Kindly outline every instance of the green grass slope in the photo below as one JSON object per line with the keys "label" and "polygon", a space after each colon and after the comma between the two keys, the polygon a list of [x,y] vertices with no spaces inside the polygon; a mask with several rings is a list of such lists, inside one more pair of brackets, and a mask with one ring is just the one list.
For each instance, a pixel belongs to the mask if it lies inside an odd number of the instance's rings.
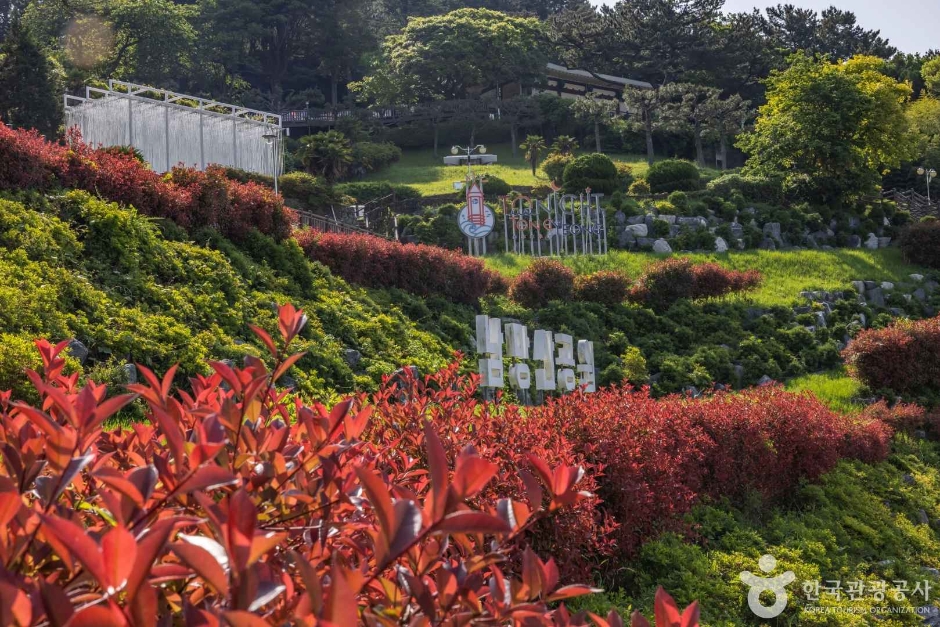
{"label": "green grass slope", "polygon": [[[403,294],[370,293],[335,278],[323,267],[308,261],[293,240],[279,244],[261,234],[249,234],[240,248],[210,231],[188,235],[171,224],[158,224],[134,212],[75,191],[56,197],[30,195],[0,197],[0,389],[23,386],[23,369],[40,365],[32,341],[40,336],[56,341],[76,338],[90,350],[82,373],[100,382],[123,383],[133,374],[124,364],[138,362],[160,372],[179,362],[182,376],[206,371],[206,360],[230,359],[238,363],[246,355],[262,354],[248,324],[276,330],[276,305],[291,302],[307,311],[310,320],[296,349],[308,351],[291,373],[300,391],[322,398],[375,386],[382,376],[407,363],[426,371],[446,364],[453,349],[440,339],[439,323],[447,316],[425,317],[417,324],[400,310],[408,306],[418,318],[427,305]],[[347,348],[361,352],[361,361],[353,367],[344,357]]]}
{"label": "green grass slope", "polygon": [[[888,248],[875,251],[857,249],[782,251],[765,251],[761,250],[714,254],[682,254],[696,261],[714,261],[726,267],[739,270],[756,269],[764,275],[764,282],[760,288],[742,297],[760,306],[788,305],[798,298],[802,290],[830,290],[847,288],[852,280],[899,281],[906,280],[911,273],[925,273],[923,269],[905,263],[898,249]],[[639,275],[646,265],[664,257],[651,253],[637,253],[612,250],[607,256],[565,257],[564,262],[579,273],[588,273],[600,270],[620,270],[632,277]],[[500,255],[488,259],[487,264],[509,277],[517,275],[533,260],[529,256]]]}

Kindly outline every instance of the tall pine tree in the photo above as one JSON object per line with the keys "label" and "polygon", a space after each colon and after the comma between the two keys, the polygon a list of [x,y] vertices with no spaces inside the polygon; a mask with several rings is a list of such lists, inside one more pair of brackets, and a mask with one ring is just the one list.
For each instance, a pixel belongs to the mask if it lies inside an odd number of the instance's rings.
{"label": "tall pine tree", "polygon": [[19,23],[14,23],[0,48],[0,121],[14,127],[35,128],[48,137],[55,136],[62,122],[62,94],[54,73],[54,68],[25,28]]}

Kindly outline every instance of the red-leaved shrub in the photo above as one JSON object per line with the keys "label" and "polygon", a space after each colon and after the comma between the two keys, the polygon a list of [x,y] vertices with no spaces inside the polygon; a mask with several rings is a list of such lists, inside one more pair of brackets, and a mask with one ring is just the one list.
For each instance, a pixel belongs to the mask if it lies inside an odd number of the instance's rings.
{"label": "red-leaved shrub", "polygon": [[439,294],[457,303],[474,304],[492,288],[498,287],[498,280],[481,259],[471,257],[460,252],[421,244],[404,244],[368,235],[325,233],[309,230],[295,232],[295,238],[310,258],[324,264],[335,274],[352,283],[377,288],[395,287],[420,295]]}
{"label": "red-leaved shrub", "polygon": [[[163,624],[250,626],[275,625],[584,625],[583,619],[547,605],[593,590],[581,585],[561,586],[557,565],[522,547],[526,531],[554,512],[582,502],[583,468],[527,458],[521,498],[490,498],[493,479],[508,485],[515,468],[489,461],[471,446],[453,447],[453,435],[426,421],[411,425],[407,445],[421,451],[420,461],[395,440],[361,438],[379,408],[343,401],[331,409],[291,400],[273,384],[301,356],[288,350],[307,318],[288,305],[279,311],[279,340],[256,328],[274,368],[248,356],[244,369],[213,362],[214,374],[191,379],[191,391],[173,393],[174,369],[162,379],[140,366],[142,383],[129,386],[130,394],[108,398],[104,387],[91,383],[79,388],[77,374],[63,375],[65,342],[55,346],[39,340],[44,372],[28,373],[42,400],[35,408],[0,394],[0,555],[5,569],[0,584],[0,614],[4,625],[148,626]],[[148,406],[148,421],[106,430],[104,422],[137,397]]]}
{"label": "red-leaved shrub", "polygon": [[889,390],[898,394],[915,393],[940,389],[940,316],[931,319],[916,321],[898,319],[891,326],[881,329],[867,329],[858,334],[845,350],[843,356],[855,376],[872,390]]}
{"label": "red-leaved shrub", "polygon": [[668,309],[672,304],[681,299],[694,299],[718,297],[740,291],[750,290],[758,286],[762,280],[761,274],[756,270],[742,271],[730,270],[714,263],[694,264],[689,258],[669,258],[649,266],[632,287],[629,294],[630,300],[658,311]]}
{"label": "red-leaved shrub", "polygon": [[881,421],[896,431],[910,433],[925,426],[927,419],[926,409],[914,403],[897,403],[892,406],[882,399],[875,403],[866,407],[862,412],[862,416],[868,419]]}
{"label": "red-leaved shrub", "polygon": [[720,394],[699,399],[675,396],[657,400],[626,387],[607,388],[591,395],[574,394],[528,411],[528,419],[537,419],[546,429],[563,431],[588,465],[603,465],[603,475],[597,478],[601,509],[618,524],[615,536],[621,556],[630,556],[642,543],[664,530],[681,526],[681,518],[703,496],[736,499],[756,490],[772,500],[793,490],[801,479],[814,479],[832,468],[841,457],[863,457],[866,462],[885,457],[892,431],[880,421],[837,415],[812,396],[793,394],[773,385],[734,394]]}
{"label": "red-leaved shrub", "polygon": [[226,179],[224,168],[210,167],[204,172],[182,167],[174,168],[170,177],[161,177],[126,151],[93,148],[83,143],[77,129],[70,130],[65,144],[49,142],[34,131],[14,130],[0,122],[0,189],[50,189],[56,185],[88,191],[111,201],[133,206],[144,215],[169,218],[186,228],[211,226],[235,241],[252,228],[279,239],[289,236],[294,217],[292,211],[284,206],[282,199],[266,187],[252,183],[240,183]]}
{"label": "red-leaved shrub", "polygon": [[509,297],[515,302],[525,307],[532,309],[543,307],[549,302],[554,300],[565,301],[571,299],[574,289],[574,272],[559,261],[547,258],[537,258],[521,273],[515,278],[509,290]]}
{"label": "red-leaved shrub", "polygon": [[629,292],[630,284],[629,278],[623,273],[615,271],[599,271],[591,274],[577,276],[574,285],[574,298],[580,301],[593,302],[605,305],[616,305],[621,303],[626,299]]}

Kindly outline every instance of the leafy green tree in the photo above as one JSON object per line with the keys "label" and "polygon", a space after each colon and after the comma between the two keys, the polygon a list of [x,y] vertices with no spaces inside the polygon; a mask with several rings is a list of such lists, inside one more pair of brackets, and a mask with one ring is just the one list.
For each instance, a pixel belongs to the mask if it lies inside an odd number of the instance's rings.
{"label": "leafy green tree", "polygon": [[926,90],[933,95],[940,95],[940,57],[936,57],[924,63],[920,71]]}
{"label": "leafy green tree", "polygon": [[14,23],[0,48],[0,121],[15,127],[34,128],[48,137],[53,137],[62,123],[63,115],[61,102],[62,92],[53,66],[22,24]]}
{"label": "leafy green tree", "polygon": [[497,102],[501,122],[508,123],[510,130],[510,139],[513,152],[513,157],[517,157],[518,136],[519,126],[525,124],[533,125],[539,121],[540,115],[538,104],[536,100],[527,96],[520,96]]}
{"label": "leafy green tree", "polygon": [[577,119],[592,126],[595,140],[595,152],[602,152],[601,139],[601,127],[611,124],[614,120],[617,113],[618,105],[617,101],[599,98],[591,93],[572,102],[571,109]]}
{"label": "leafy green tree", "polygon": [[717,140],[718,146],[718,153],[722,162],[722,169],[727,169],[728,151],[729,140],[744,131],[745,125],[752,115],[751,102],[743,99],[740,95],[735,94],[724,99],[718,98],[711,99],[705,103],[705,117],[708,121],[708,125],[705,131],[705,136],[710,136]]}
{"label": "leafy green tree", "polygon": [[556,138],[551,147],[552,152],[563,155],[573,155],[579,146],[577,140],[573,137],[566,135],[561,135]]}
{"label": "leafy green tree", "polygon": [[940,99],[928,96],[911,102],[906,111],[907,118],[915,137],[917,158],[930,167],[937,167],[940,163]]}
{"label": "leafy green tree", "polygon": [[329,181],[334,182],[342,178],[346,173],[353,160],[351,145],[347,138],[341,133],[337,131],[328,131],[306,136],[301,139],[301,146],[299,150],[299,156],[304,166],[310,173],[322,176]]}
{"label": "leafy green tree", "polygon": [[370,72],[362,81],[351,86],[362,98],[383,104],[406,104],[429,101],[467,99],[471,89],[512,82],[530,83],[544,74],[546,60],[542,48],[543,26],[537,19],[516,17],[484,9],[461,9],[444,15],[410,19],[401,33],[386,38],[380,57],[373,62]]}
{"label": "leafy green tree", "polygon": [[528,135],[525,141],[521,144],[520,148],[525,151],[525,159],[530,165],[534,177],[541,157],[541,153],[546,150],[547,146],[544,139],[538,135]]}
{"label": "leafy green tree", "polygon": [[885,62],[874,57],[859,57],[837,64],[811,58],[801,53],[794,56],[788,70],[773,73],[768,80],[767,104],[760,108],[754,130],[739,136],[737,145],[750,155],[744,171],[764,175],[782,174],[789,185],[802,188],[813,201],[837,204],[854,199],[873,190],[883,169],[897,166],[911,153],[913,145],[907,119],[903,114],[903,104],[910,98],[911,88],[883,74]]}
{"label": "leafy green tree", "polygon": [[26,0],[0,0],[0,43],[4,40],[8,32],[12,26],[17,20],[27,4]]}

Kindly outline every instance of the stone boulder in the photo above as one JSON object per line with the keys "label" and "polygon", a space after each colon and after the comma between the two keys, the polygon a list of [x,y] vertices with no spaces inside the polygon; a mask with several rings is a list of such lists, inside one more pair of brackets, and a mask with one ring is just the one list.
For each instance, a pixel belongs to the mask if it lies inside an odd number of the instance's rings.
{"label": "stone boulder", "polygon": [[656,240],[653,244],[653,252],[658,253],[671,253],[672,249],[668,242],[664,239],[661,238]]}
{"label": "stone boulder", "polygon": [[869,233],[867,238],[864,244],[867,249],[872,250],[877,250],[880,246],[879,238],[873,233]]}
{"label": "stone boulder", "polygon": [[644,224],[637,224],[626,227],[626,231],[632,232],[635,237],[647,237],[649,233],[649,228]]}
{"label": "stone boulder", "polygon": [[727,242],[721,237],[717,237],[715,241],[715,252],[719,253],[723,253],[727,252],[729,248]]}

